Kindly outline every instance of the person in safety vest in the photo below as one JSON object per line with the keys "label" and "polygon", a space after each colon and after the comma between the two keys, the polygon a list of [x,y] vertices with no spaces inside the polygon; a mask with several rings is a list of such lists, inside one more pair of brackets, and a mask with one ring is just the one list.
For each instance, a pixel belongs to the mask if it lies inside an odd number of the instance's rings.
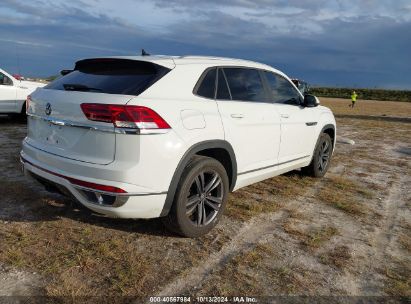
{"label": "person in safety vest", "polygon": [[350,105],[353,109],[357,100],[358,95],[357,94],[354,90],[351,95],[351,98],[352,104]]}

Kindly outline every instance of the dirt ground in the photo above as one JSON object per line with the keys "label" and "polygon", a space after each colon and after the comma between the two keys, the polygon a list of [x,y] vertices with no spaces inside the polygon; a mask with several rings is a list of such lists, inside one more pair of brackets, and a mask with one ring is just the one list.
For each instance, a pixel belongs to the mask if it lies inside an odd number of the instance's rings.
{"label": "dirt ground", "polygon": [[[26,131],[26,125],[0,116],[0,195],[0,295],[97,296],[151,296],[155,295],[232,296],[240,295],[257,296],[292,295],[325,296],[411,296],[411,124],[403,122],[343,118],[337,119],[339,139],[329,173],[322,179],[303,177],[296,171],[242,189],[230,195],[226,211],[221,223],[210,234],[198,239],[181,238],[166,231],[158,220],[132,220],[110,219],[91,213],[63,197],[47,193],[36,183],[25,178],[20,171],[18,152]],[[411,103],[378,102],[390,116],[411,115]],[[364,103],[363,114],[377,115],[373,106]],[[340,101],[321,100],[339,112]],[[354,139],[355,145],[342,143],[344,138]]]}

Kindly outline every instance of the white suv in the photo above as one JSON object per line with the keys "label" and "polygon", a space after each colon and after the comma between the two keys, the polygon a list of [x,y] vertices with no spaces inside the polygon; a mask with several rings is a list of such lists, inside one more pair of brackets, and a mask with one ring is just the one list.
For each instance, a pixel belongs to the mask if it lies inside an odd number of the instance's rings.
{"label": "white suv", "polygon": [[36,88],[45,86],[45,84],[40,82],[28,81],[17,79],[0,68],[0,114],[9,114],[25,116],[26,108],[25,103],[27,96],[33,92]]}
{"label": "white suv", "polygon": [[82,204],[98,213],[121,218],[149,218],[162,217],[168,228],[185,236],[196,237],[205,234],[216,225],[222,215],[228,192],[298,168],[307,174],[321,178],[327,170],[335,143],[336,127],[334,116],[328,108],[320,106],[317,98],[310,95],[303,96],[285,74],[269,66],[249,61],[235,59],[187,56],[177,57],[153,56],[88,58],[77,62],[74,70],[43,88],[37,89],[28,100],[28,134],[23,143],[21,158],[25,172],[44,184],[49,190],[72,195]]}

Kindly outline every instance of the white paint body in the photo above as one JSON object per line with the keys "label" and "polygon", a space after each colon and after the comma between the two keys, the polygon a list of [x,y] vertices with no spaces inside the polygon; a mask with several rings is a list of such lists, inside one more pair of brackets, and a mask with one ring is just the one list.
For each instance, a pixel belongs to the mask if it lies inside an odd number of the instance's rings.
{"label": "white paint body", "polygon": [[[151,62],[171,68],[170,72],[138,96],[37,89],[33,94],[27,113],[42,116],[47,102],[53,105],[52,118],[98,126],[107,126],[108,123],[88,121],[79,105],[84,102],[136,105],[148,107],[157,112],[172,128],[163,134],[149,135],[119,134],[90,129],[55,125],[28,116],[28,136],[24,139],[21,157],[26,161],[24,165],[26,170],[65,187],[86,207],[103,214],[126,218],[152,218],[160,216],[173,175],[186,152],[196,144],[211,140],[227,141],[233,148],[237,163],[237,179],[233,191],[240,188],[309,164],[318,138],[324,125],[335,125],[334,116],[328,108],[321,106],[310,108],[280,104],[210,100],[193,94],[193,89],[203,72],[209,67],[222,66],[240,66],[270,71],[290,79],[281,72],[269,66],[249,61],[220,58],[198,57],[115,57]],[[119,187],[133,194],[122,207],[109,207],[91,203],[80,194],[78,187],[58,175],[94,183]],[[318,122],[315,126],[306,126],[307,121]]]}
{"label": "white paint body", "polygon": [[0,84],[0,113],[2,114],[21,113],[25,111],[23,108],[24,103],[26,100],[27,96],[31,94],[37,88],[45,86],[44,83],[30,81],[18,80],[4,70],[0,69],[0,73],[1,73],[10,79],[12,83],[9,85]]}

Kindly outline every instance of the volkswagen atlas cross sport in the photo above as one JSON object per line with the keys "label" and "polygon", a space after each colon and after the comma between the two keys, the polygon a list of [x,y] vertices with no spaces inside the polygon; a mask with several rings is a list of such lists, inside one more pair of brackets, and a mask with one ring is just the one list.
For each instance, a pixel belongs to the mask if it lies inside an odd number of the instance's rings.
{"label": "volkswagen atlas cross sport", "polygon": [[308,175],[322,177],[328,169],[336,138],[336,124],[332,112],[327,108],[319,105],[319,100],[311,95],[303,96],[286,75],[270,66],[254,62],[234,59],[187,56],[176,57],[156,56],[94,58],[77,61],[72,71],[64,71],[66,75],[35,91],[27,101],[28,131],[21,153],[21,160],[25,172],[45,185],[46,189],[71,195],[87,208],[104,215],[123,218],[150,218],[161,217],[168,228],[184,236],[195,237],[203,235],[215,226],[222,216],[229,192],[298,168]]}

